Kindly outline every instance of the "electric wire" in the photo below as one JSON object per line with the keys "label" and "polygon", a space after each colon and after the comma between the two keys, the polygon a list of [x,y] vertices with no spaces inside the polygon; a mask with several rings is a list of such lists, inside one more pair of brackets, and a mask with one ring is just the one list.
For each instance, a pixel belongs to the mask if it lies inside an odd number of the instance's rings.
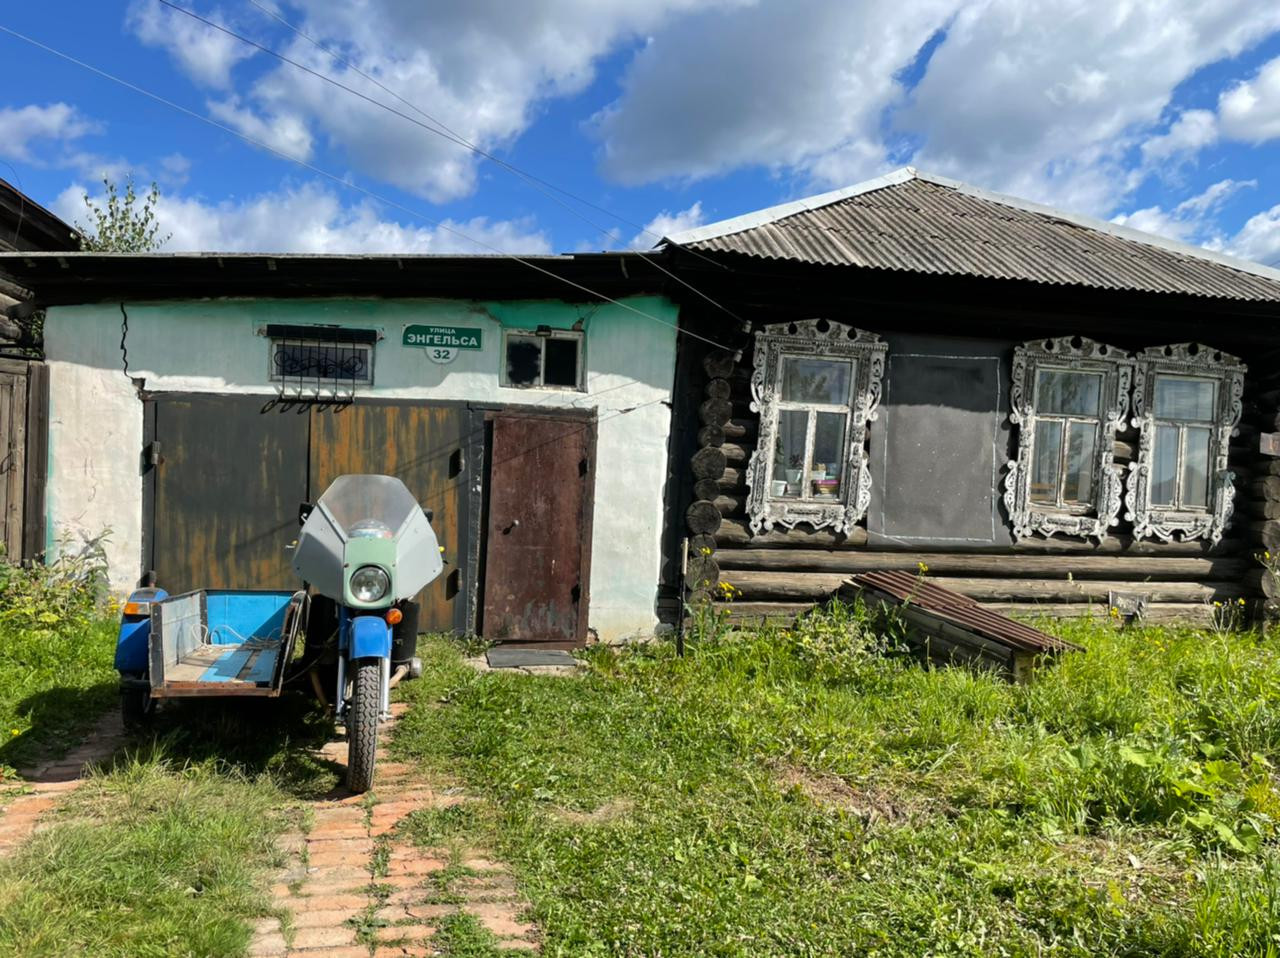
{"label": "electric wire", "polygon": [[[538,184],[608,216],[661,242],[665,237],[621,215],[487,152],[453,130],[446,124],[396,92],[343,56],[310,35],[259,0],[247,0],[250,4],[323,52],[340,65],[346,67],[439,127],[455,139],[457,143],[532,183]],[[729,269],[721,263],[695,250],[685,250],[690,254],[719,269]],[[605,235],[611,235],[609,230],[604,230]]]}
{"label": "electric wire", "polygon": [[[589,218],[549,191],[556,190],[655,237],[650,231],[526,172],[465,139],[442,122],[419,108],[346,60],[338,56],[276,15],[272,15],[323,51],[423,116],[434,126],[421,121],[263,44],[169,0],[158,0],[161,4],[343,91],[489,160],[520,179],[606,237],[614,235],[610,230]],[[681,277],[637,250],[633,252],[658,270],[739,322],[741,317]],[[688,251],[709,262],[713,262],[695,251]]]}
{"label": "electric wire", "polygon": [[166,98],[147,89],[4,25],[0,23],[0,31],[123,87],[240,139],[279,158],[295,164],[315,174],[423,221],[434,227],[502,257],[507,258],[554,280],[627,311],[723,350],[729,349],[721,343],[667,321],[591,288],[540,265],[523,256],[506,251],[469,235],[445,222],[435,220],[420,211],[397,202],[355,182],[286,153],[260,140]]}

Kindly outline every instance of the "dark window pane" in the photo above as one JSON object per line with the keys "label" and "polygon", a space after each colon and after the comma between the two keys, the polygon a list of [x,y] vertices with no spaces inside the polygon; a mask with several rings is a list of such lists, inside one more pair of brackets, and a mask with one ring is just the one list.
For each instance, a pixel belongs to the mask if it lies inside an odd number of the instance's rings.
{"label": "dark window pane", "polygon": [[1042,369],[1038,371],[1035,405],[1037,412],[1053,414],[1099,416],[1101,384],[1102,378],[1100,374],[1074,372],[1061,370]]}
{"label": "dark window pane", "polygon": [[1212,422],[1215,417],[1217,383],[1210,380],[1158,376],[1155,383],[1154,406],[1156,419],[1187,421]]}
{"label": "dark window pane", "polygon": [[541,340],[535,336],[513,336],[507,336],[506,347],[506,365],[508,386],[524,386],[537,385],[541,360]]}
{"label": "dark window pane", "polygon": [[1192,507],[1207,507],[1209,495],[1209,470],[1211,429],[1199,427],[1188,427],[1185,431],[1183,472],[1182,505]]}
{"label": "dark window pane", "polygon": [[1090,423],[1072,422],[1069,427],[1063,493],[1064,502],[1086,504],[1091,502],[1094,461],[1094,449],[1097,426]]}
{"label": "dark window pane", "polygon": [[[847,419],[847,413],[817,412],[816,418],[813,455],[810,478],[812,494],[816,496],[838,496],[840,492]],[[825,476],[820,474],[825,470]]]}
{"label": "dark window pane", "polygon": [[849,405],[850,385],[852,377],[852,362],[845,361],[792,357],[785,357],[783,363],[782,401],[835,405]]}
{"label": "dark window pane", "polygon": [[1170,426],[1158,426],[1156,432],[1150,481],[1151,489],[1151,502],[1156,505],[1174,505],[1177,469],[1178,449],[1178,429]]}
{"label": "dark window pane", "polygon": [[285,379],[324,380],[348,382],[363,382],[369,379],[369,347],[337,343],[277,342],[273,342],[273,373],[276,378]]}
{"label": "dark window pane", "polygon": [[580,343],[579,339],[555,338],[548,338],[545,345],[545,361],[543,384],[550,386],[579,387],[578,371],[578,354]]}
{"label": "dark window pane", "polygon": [[1054,420],[1041,420],[1036,423],[1033,457],[1030,497],[1035,502],[1056,505],[1060,465],[1062,430],[1062,423]]}
{"label": "dark window pane", "polygon": [[808,413],[797,410],[781,410],[779,414],[772,479],[774,484],[770,491],[771,495],[800,496],[806,479],[804,458],[807,435]]}

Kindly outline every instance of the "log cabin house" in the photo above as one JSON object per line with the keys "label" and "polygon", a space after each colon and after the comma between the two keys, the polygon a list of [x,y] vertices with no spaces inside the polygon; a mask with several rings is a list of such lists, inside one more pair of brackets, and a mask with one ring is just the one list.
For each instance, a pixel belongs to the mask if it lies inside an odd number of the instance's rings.
{"label": "log cabin house", "polygon": [[1054,615],[1140,611],[1147,621],[1204,621],[1218,602],[1256,611],[1264,584],[1255,553],[1280,547],[1280,460],[1264,454],[1280,420],[1280,271],[908,169],[869,182],[669,236],[664,243],[672,268],[698,292],[680,294],[682,339],[676,374],[672,522],[688,542],[687,586],[744,622],[787,619],[834,593],[851,574],[871,570],[927,570],[927,578],[1005,613]]}

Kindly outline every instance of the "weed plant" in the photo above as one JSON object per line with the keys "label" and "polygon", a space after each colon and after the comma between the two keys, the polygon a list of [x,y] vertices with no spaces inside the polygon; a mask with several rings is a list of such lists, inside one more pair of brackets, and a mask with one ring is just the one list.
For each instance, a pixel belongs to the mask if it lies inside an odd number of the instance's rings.
{"label": "weed plant", "polygon": [[1280,792],[1274,765],[1280,758],[1280,650],[1262,633],[1118,627],[1107,619],[1044,625],[1087,651],[1060,656],[1024,686],[963,668],[926,668],[900,652],[894,631],[857,608],[836,608],[782,631],[691,634],[683,660],[664,645],[586,652],[589,669],[578,680],[473,673],[444,641],[422,645],[428,673],[404,692],[414,705],[399,727],[395,748],[463,778],[492,811],[474,820],[515,866],[545,934],[547,955],[1108,955],[1223,956],[1280,954]]}
{"label": "weed plant", "polygon": [[56,755],[72,745],[116,699],[117,678],[112,666],[117,622],[105,598],[105,564],[100,541],[92,542],[78,552],[64,551],[63,557],[50,566],[19,567],[0,559],[0,771],[11,776],[13,768],[25,765],[46,754]]}

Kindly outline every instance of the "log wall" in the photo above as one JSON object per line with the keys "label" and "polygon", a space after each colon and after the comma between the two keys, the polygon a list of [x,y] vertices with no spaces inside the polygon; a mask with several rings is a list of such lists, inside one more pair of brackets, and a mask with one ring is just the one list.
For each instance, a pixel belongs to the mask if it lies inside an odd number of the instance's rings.
{"label": "log wall", "polygon": [[[1253,555],[1264,548],[1280,553],[1280,461],[1259,454],[1259,433],[1280,430],[1280,366],[1244,356],[1250,367],[1243,419],[1231,445],[1230,462],[1237,484],[1234,518],[1225,538],[1215,547],[1201,541],[1165,543],[1155,539],[1134,541],[1124,520],[1102,543],[1062,537],[1026,539],[1007,547],[917,551],[869,545],[865,527],[847,533],[779,528],[753,537],[746,519],[746,469],[756,441],[758,417],[750,411],[750,348],[738,355],[715,349],[704,357],[698,382],[690,385],[700,390],[698,450],[689,463],[694,498],[685,515],[691,544],[687,580],[695,598],[707,598],[740,622],[787,621],[831,595],[851,573],[875,569],[928,570],[927,578],[1007,614],[1064,616],[1106,614],[1111,592],[1141,595],[1147,599],[1147,621],[1202,623],[1212,620],[1216,603],[1245,601],[1250,616],[1259,610],[1265,592],[1272,591]],[[1136,457],[1137,431],[1120,434],[1113,448],[1114,461],[1124,469]],[[724,603],[722,582],[734,587],[734,600]]]}

